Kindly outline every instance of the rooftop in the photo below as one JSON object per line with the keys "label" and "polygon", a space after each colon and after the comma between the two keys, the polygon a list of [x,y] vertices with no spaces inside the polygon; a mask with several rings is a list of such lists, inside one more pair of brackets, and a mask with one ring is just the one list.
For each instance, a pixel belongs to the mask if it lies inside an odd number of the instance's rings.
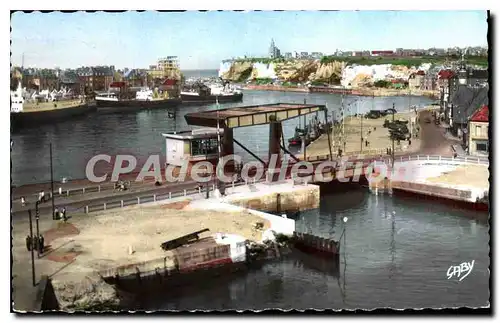
{"label": "rooftop", "polygon": [[207,127],[217,127],[217,122],[222,127],[234,128],[257,125],[267,124],[271,122],[271,116],[275,117],[277,121],[283,121],[303,115],[326,110],[326,105],[299,104],[291,103],[278,103],[271,104],[230,108],[191,113],[184,115],[188,125]]}
{"label": "rooftop", "polygon": [[487,105],[483,105],[472,115],[471,120],[471,121],[476,122],[488,122],[489,120],[489,109]]}

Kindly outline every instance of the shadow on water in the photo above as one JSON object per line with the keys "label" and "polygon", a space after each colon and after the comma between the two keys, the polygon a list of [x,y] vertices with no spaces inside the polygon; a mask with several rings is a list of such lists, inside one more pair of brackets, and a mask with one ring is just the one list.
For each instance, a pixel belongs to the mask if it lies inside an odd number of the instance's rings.
{"label": "shadow on water", "polygon": [[240,304],[236,308],[244,307],[245,296],[257,293],[267,295],[274,299],[285,299],[289,297],[286,290],[287,276],[285,267],[292,271],[312,271],[324,279],[330,277],[336,280],[340,287],[340,265],[339,256],[331,259],[320,258],[303,253],[297,250],[292,250],[291,252],[279,259],[253,265],[247,268],[247,270],[213,276],[211,275],[204,278],[190,279],[185,280],[180,284],[162,287],[154,286],[139,290],[121,289],[120,294],[127,294],[128,302],[121,305],[130,308],[146,310],[159,308],[166,309],[186,309],[187,304],[185,300],[193,300],[187,302],[192,306],[199,307],[198,300],[206,299],[217,300],[217,304]]}

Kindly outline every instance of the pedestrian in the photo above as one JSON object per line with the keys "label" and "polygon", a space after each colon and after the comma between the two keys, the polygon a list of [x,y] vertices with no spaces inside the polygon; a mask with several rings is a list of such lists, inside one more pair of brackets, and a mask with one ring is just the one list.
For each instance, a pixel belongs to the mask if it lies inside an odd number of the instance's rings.
{"label": "pedestrian", "polygon": [[23,195],[21,198],[21,202],[22,206],[25,206],[26,202],[25,198]]}
{"label": "pedestrian", "polygon": [[62,187],[59,187],[59,195],[62,195]]}
{"label": "pedestrian", "polygon": [[41,202],[42,198],[42,192],[41,190],[38,194],[38,202]]}
{"label": "pedestrian", "polygon": [[56,207],[54,211],[54,217],[57,221],[59,218],[59,211],[57,207]]}
{"label": "pedestrian", "polygon": [[41,192],[41,199],[40,197],[41,202],[45,202],[45,194],[43,190]]}
{"label": "pedestrian", "polygon": [[63,207],[62,212],[62,217],[64,222],[68,221],[67,220],[66,213],[66,209],[67,208]]}

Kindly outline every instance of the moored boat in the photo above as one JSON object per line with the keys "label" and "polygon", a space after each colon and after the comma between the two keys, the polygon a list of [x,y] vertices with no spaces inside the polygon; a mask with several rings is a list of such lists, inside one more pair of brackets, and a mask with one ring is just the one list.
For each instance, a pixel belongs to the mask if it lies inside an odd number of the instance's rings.
{"label": "moored boat", "polygon": [[81,116],[85,115],[95,110],[95,107],[89,104],[89,102],[82,97],[77,98],[73,97],[61,98],[49,98],[42,100],[35,98],[34,102],[26,101],[23,96],[23,92],[20,81],[17,90],[11,92],[11,109],[10,113],[11,127],[14,131],[21,127],[37,126],[43,123],[51,123],[72,117]]}
{"label": "moored boat", "polygon": [[98,112],[122,112],[139,110],[150,109],[176,107],[182,102],[178,99],[165,97],[161,97],[161,94],[156,95],[153,91],[148,88],[142,88],[136,92],[135,98],[121,98],[119,93],[110,92],[101,94],[95,97]]}
{"label": "moored boat", "polygon": [[221,103],[236,102],[242,101],[243,97],[243,93],[228,84],[220,85],[212,85],[208,86],[204,84],[198,83],[189,88],[185,89],[180,93],[183,106],[184,105],[208,104],[217,102]]}

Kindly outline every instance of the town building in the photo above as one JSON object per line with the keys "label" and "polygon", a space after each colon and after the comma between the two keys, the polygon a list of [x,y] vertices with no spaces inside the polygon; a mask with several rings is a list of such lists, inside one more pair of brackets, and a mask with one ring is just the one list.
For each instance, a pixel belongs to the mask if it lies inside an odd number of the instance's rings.
{"label": "town building", "polygon": [[80,83],[79,78],[75,70],[66,70],[65,71],[61,71],[59,78],[60,82],[60,87],[63,88],[63,87],[75,95],[79,95],[83,93],[84,90]]}
{"label": "town building", "polygon": [[428,73],[424,76],[422,86],[421,88],[422,90],[433,91],[437,89],[437,75],[428,71]]}
{"label": "town building", "polygon": [[413,89],[421,89],[423,85],[424,82],[425,72],[421,70],[411,74],[410,75],[408,79],[408,85],[410,90]]}
{"label": "town building", "polygon": [[489,137],[488,133],[489,129],[489,112],[488,105],[483,105],[472,115],[469,121],[468,132],[468,151],[470,155],[475,156],[488,156],[489,148]]}
{"label": "town building", "polygon": [[96,91],[107,91],[110,85],[113,81],[114,71],[114,67],[103,66],[99,66],[97,67],[93,67],[93,90]]}
{"label": "town building", "polygon": [[291,52],[288,52],[284,53],[284,58],[287,59],[292,59],[292,57],[293,57]]}
{"label": "town building", "polygon": [[455,74],[452,70],[448,69],[444,69],[446,70],[441,70],[438,72],[437,79],[437,86],[440,92],[440,110],[441,118],[444,118],[444,113],[447,103],[448,105],[449,99],[449,82],[450,80]]}
{"label": "town building", "polygon": [[323,57],[323,53],[319,52],[312,52],[311,55],[312,58],[317,59],[321,59]]}
{"label": "town building", "polygon": [[463,147],[467,147],[468,143],[466,134],[469,120],[472,116],[481,106],[489,104],[488,94],[488,87],[472,87],[465,85],[460,85],[451,100],[450,107],[448,111],[452,115],[448,116],[451,133],[461,139]]}
{"label": "town building", "polygon": [[171,78],[180,79],[180,68],[178,58],[175,56],[166,56],[168,57],[158,59],[156,65],[150,65],[147,72],[148,76],[152,79],[158,79]]}
{"label": "town building", "polygon": [[83,92],[86,94],[90,94],[97,91],[107,91],[110,85],[113,81],[114,67],[110,66],[99,66],[95,67],[81,67],[76,70],[76,73],[78,76],[79,81],[82,85]]}
{"label": "town building", "polygon": [[281,57],[281,53],[279,49],[275,44],[274,39],[272,39],[271,42],[269,50],[269,57],[272,58],[279,58]]}
{"label": "town building", "polygon": [[126,71],[123,75],[123,80],[126,81],[129,87],[144,87],[148,85],[148,71],[143,69],[131,69]]}
{"label": "town building", "polygon": [[390,50],[375,50],[371,51],[371,56],[394,56],[394,51]]}

